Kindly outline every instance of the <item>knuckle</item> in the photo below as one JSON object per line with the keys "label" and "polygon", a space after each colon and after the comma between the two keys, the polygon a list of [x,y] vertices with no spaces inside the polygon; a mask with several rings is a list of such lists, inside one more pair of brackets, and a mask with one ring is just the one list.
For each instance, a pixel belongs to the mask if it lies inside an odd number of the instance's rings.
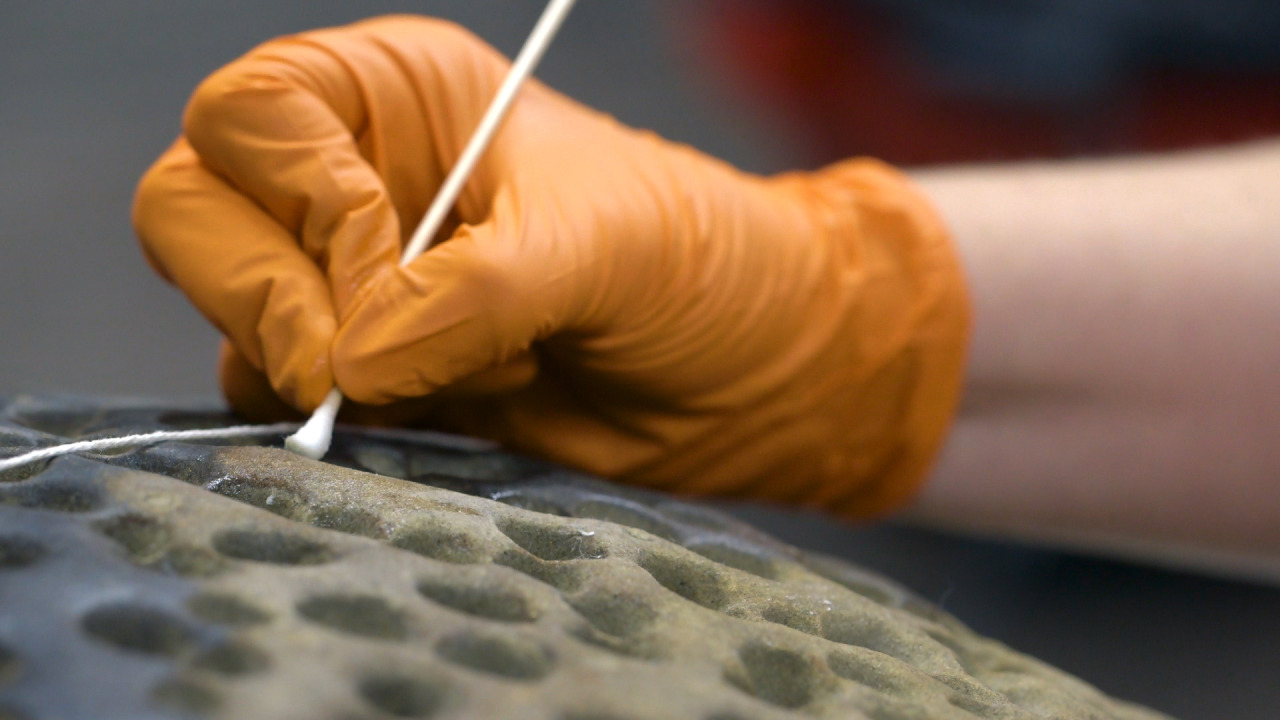
{"label": "knuckle", "polygon": [[503,71],[509,64],[502,54],[481,38],[466,28],[454,22],[438,18],[406,16],[389,16],[368,21],[365,27],[398,45],[417,53],[424,53],[437,63],[454,67],[472,66],[485,69],[490,73]]}
{"label": "knuckle", "polygon": [[486,43],[465,27],[455,22],[440,18],[411,15],[387,15],[368,20],[358,25],[376,32],[389,33],[412,33],[421,40],[435,46],[452,47],[472,45],[484,46]]}
{"label": "knuckle", "polygon": [[184,112],[183,123],[184,132],[193,145],[198,147],[208,142],[235,121],[239,104],[236,100],[244,90],[262,82],[262,77],[251,78],[243,59],[216,71],[199,83],[193,92]]}

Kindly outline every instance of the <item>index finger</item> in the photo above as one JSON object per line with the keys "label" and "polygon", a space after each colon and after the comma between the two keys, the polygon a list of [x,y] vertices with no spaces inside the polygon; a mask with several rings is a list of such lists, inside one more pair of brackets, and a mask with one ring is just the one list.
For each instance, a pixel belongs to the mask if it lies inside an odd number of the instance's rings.
{"label": "index finger", "polygon": [[[327,272],[339,316],[372,278],[397,264],[404,233],[416,225],[463,145],[495,82],[502,77],[506,60],[475,38],[451,24],[418,18],[390,17],[272,40],[214,73],[197,88],[184,116],[184,133],[204,165],[258,203],[296,238],[306,253]],[[484,215],[483,170],[455,210],[458,218],[472,223]]]}
{"label": "index finger", "polygon": [[[203,166],[251,199],[292,236],[304,253],[327,273],[339,313],[380,268],[396,264],[400,242],[400,224],[380,174],[363,156],[355,135],[366,124],[368,112],[357,81],[333,53],[301,37],[274,40],[212,74],[196,89],[184,115],[184,134]],[[375,137],[375,143],[400,139]]]}
{"label": "index finger", "polygon": [[140,182],[133,210],[134,225],[151,265],[183,291],[204,316],[226,336],[254,366],[267,373],[277,394],[304,411],[316,407],[333,384],[328,351],[337,325],[328,283],[321,269],[302,251],[294,237],[262,208],[204,167],[186,141],[180,140],[153,165]]}

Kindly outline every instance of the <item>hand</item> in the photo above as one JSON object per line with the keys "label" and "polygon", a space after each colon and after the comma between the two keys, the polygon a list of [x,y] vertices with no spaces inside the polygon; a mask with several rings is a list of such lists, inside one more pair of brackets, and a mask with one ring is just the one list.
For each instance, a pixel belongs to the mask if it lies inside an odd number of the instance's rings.
{"label": "hand", "polygon": [[530,81],[461,196],[443,242],[402,269],[398,254],[505,76],[509,63],[494,50],[453,24],[396,16],[269,42],[211,76],[197,89],[184,118],[185,135],[146,173],[138,192],[134,221],[148,257],[228,338],[222,382],[234,406],[252,412],[280,402],[308,412],[334,384],[358,403],[392,406],[364,419],[422,422],[496,439],[508,446],[612,477],[694,493],[727,493],[823,505],[853,513],[881,511],[905,500],[920,480],[953,412],[960,380],[967,308],[957,265],[938,219],[900,174],[873,161],[850,161],[817,173],[761,178],[619,123]]}

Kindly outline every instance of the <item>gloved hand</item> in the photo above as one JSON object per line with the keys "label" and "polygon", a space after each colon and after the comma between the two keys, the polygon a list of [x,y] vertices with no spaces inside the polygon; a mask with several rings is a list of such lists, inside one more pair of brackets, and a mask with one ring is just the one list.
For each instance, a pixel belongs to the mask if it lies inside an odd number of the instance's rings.
{"label": "gloved hand", "polygon": [[364,421],[426,424],[496,439],[512,448],[620,479],[687,493],[733,495],[820,505],[855,515],[880,512],[903,503],[921,480],[955,409],[968,311],[958,267],[939,219],[899,173],[871,160],[853,160],[813,173],[757,177],[583,107],[531,81],[464,190],[443,242],[401,270],[398,255],[506,74],[508,61],[456,25],[424,18],[393,17],[271,41],[209,77],[197,90],[184,117],[184,135],[142,179],[133,214],[148,259],[224,333],[223,386],[234,406],[259,418],[278,405],[310,412],[334,383],[352,400],[389,409],[364,410]]}

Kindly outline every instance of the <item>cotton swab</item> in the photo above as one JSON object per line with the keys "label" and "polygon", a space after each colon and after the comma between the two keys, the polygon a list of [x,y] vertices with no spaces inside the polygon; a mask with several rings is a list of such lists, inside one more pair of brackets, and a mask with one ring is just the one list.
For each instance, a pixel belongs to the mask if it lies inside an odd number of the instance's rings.
{"label": "cotton swab", "polygon": [[[430,242],[440,228],[475,166],[501,124],[521,87],[545,52],[576,0],[551,0],[521,50],[470,140],[407,244],[400,261],[401,266],[407,265],[429,247]],[[336,416],[343,400],[342,392],[335,386],[302,428],[285,440],[285,448],[312,459],[322,459],[330,445]]]}

